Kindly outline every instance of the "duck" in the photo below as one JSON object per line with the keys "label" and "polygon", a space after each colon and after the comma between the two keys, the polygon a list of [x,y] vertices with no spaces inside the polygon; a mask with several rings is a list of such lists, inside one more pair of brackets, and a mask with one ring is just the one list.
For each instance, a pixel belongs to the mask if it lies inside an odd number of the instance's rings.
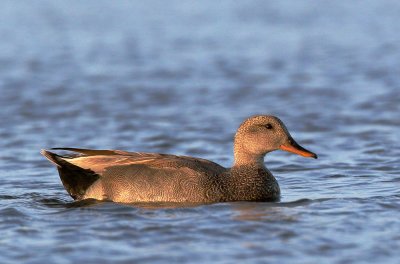
{"label": "duck", "polygon": [[[280,201],[280,188],[276,179],[264,164],[264,158],[267,153],[280,149],[303,156],[317,159],[317,155],[299,145],[292,137],[283,122],[277,117],[270,115],[256,115],[248,118],[239,126],[234,137],[234,162],[232,168],[227,168],[206,159],[168,154],[137,152],[131,152],[119,150],[100,150],[76,148],[51,148],[57,152],[42,149],[40,153],[56,166],[63,185],[66,190],[73,199],[77,201],[91,199],[124,203],[199,203],[203,204],[224,202],[247,201],[263,202],[268,201]],[[56,154],[61,150],[69,154]]]}

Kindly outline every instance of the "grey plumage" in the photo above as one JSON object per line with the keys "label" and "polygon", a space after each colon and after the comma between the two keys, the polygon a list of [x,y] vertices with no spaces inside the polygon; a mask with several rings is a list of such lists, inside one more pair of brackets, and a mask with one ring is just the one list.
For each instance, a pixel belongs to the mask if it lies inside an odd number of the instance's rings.
{"label": "grey plumage", "polygon": [[[279,199],[280,191],[277,181],[264,165],[263,160],[266,153],[282,147],[293,148],[292,139],[286,128],[278,118],[271,116],[256,116],[248,119],[239,127],[235,137],[235,163],[233,167],[228,169],[208,160],[190,157],[165,154],[129,152],[117,150],[95,150],[71,148],[56,148],[60,150],[65,150],[73,152],[69,155],[61,156],[46,150],[42,150],[42,154],[52,162],[57,165],[61,179],[66,189],[74,199],[79,200],[90,198],[128,203],[133,202],[172,202],[205,203],[232,201],[271,201]],[[316,155],[304,149],[297,145],[297,149],[288,150],[304,156],[316,157]]]}

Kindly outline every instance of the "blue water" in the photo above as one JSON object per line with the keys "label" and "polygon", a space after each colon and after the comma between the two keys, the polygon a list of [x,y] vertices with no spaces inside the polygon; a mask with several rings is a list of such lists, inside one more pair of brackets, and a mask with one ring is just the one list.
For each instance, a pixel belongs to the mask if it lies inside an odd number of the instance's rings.
{"label": "blue water", "polygon": [[[400,71],[400,4],[395,1],[152,1],[3,1],[0,10],[0,263],[211,263],[399,263],[400,255]],[[266,164],[279,181],[282,192],[281,203],[226,203],[193,207],[167,207],[160,205],[130,205],[89,202],[74,203],[63,188],[55,168],[38,153],[41,148],[60,147],[78,147],[182,154],[209,159],[228,167],[233,163],[232,139],[236,129],[243,119],[257,113],[267,113],[279,116],[300,144],[318,154],[318,161],[282,152],[274,152],[266,156]]]}

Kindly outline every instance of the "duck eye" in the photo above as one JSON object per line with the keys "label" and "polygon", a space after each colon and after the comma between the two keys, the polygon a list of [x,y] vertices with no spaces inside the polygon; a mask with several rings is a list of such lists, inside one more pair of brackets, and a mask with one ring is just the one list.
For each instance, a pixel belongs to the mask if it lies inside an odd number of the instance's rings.
{"label": "duck eye", "polygon": [[264,126],[268,129],[272,129],[274,127],[270,124],[268,124]]}

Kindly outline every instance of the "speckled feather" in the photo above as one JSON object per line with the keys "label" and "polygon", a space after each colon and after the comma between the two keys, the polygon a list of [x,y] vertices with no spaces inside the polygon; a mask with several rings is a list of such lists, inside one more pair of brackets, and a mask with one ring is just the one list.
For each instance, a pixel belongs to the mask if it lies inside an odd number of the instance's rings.
{"label": "speckled feather", "polygon": [[96,150],[69,148],[57,148],[73,152],[69,155],[62,156],[42,149],[42,154],[57,166],[64,186],[73,198],[79,200],[90,198],[126,203],[139,202],[172,202],[205,203],[232,201],[270,201],[279,199],[280,189],[277,181],[264,165],[263,161],[265,154],[278,148],[292,139],[284,124],[277,117],[261,115],[249,118],[242,123],[235,136],[234,145],[235,162],[233,167],[228,169],[208,160],[184,156],[178,156],[166,154],[130,152],[115,150]]}

